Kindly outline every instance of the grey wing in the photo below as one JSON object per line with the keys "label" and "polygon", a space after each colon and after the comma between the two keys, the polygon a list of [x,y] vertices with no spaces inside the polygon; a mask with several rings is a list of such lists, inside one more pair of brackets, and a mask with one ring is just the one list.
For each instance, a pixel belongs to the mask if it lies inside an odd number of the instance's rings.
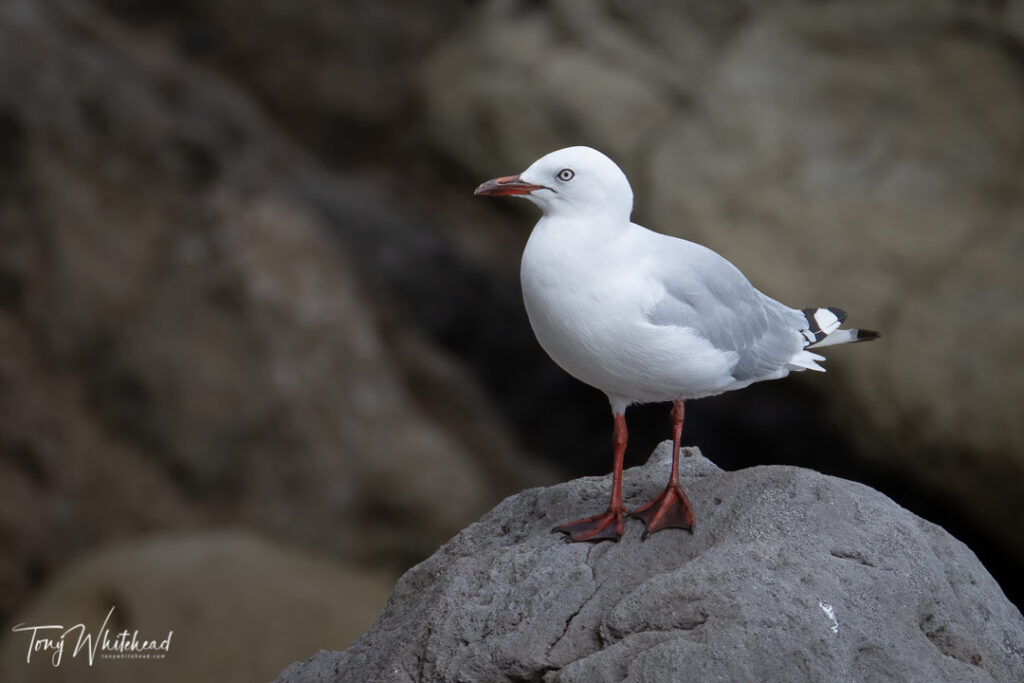
{"label": "grey wing", "polygon": [[731,263],[708,249],[699,259],[688,258],[677,273],[666,273],[662,280],[667,294],[648,311],[648,319],[652,324],[681,326],[691,328],[706,338],[717,348],[737,353],[737,360],[731,372],[736,381],[744,381],[769,376],[785,366],[803,346],[799,333],[800,326],[806,322],[802,314],[762,294]]}

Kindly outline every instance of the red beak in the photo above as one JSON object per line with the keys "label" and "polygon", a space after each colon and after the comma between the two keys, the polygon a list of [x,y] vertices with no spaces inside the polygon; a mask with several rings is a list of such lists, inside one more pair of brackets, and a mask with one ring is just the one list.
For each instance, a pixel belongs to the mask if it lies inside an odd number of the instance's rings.
{"label": "red beak", "polygon": [[473,194],[478,195],[497,196],[518,195],[525,195],[539,189],[544,189],[544,186],[527,183],[521,180],[519,175],[496,178],[485,182],[478,187]]}

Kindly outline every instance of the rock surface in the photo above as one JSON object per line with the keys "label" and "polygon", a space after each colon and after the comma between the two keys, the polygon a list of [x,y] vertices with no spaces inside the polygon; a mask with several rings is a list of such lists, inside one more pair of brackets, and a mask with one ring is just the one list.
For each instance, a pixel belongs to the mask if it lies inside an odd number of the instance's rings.
{"label": "rock surface", "polygon": [[[936,526],[917,517],[869,487],[797,468],[772,465],[725,473],[692,449],[680,472],[698,517],[694,534],[667,529],[642,542],[640,521],[630,520],[620,543],[566,544],[548,531],[557,523],[602,510],[610,478],[589,478],[513,495],[404,576],[372,629],[344,652],[323,652],[283,670],[276,683],[343,681],[661,681],[755,680],[768,681],[1024,681],[1024,619],[967,547]],[[635,507],[662,488],[670,459],[668,443],[661,445],[645,466],[626,471],[623,485],[627,505]]]}
{"label": "rock surface", "polygon": [[732,259],[765,293],[794,305],[836,305],[851,311],[851,322],[884,331],[883,343],[830,357],[830,379],[796,378],[829,397],[831,416],[859,446],[859,455],[953,497],[965,513],[988,527],[1024,562],[1024,496],[1024,423],[1018,417],[1024,394],[1024,289],[1024,158],[1022,64],[1024,4],[917,0],[887,3],[856,2],[666,3],[657,0],[529,3],[492,0],[428,62],[422,86],[429,129],[437,146],[484,178],[519,171],[543,153],[571,144],[592,144],[618,159],[635,185],[639,222],[708,245]]}

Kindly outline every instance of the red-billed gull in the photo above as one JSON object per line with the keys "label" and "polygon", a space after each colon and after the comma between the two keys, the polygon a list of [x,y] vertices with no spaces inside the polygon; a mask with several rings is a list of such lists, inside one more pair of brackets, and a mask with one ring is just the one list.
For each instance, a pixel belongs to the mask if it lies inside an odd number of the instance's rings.
{"label": "red-billed gull", "polygon": [[682,401],[721,394],[759,381],[782,378],[792,371],[825,370],[817,363],[825,358],[807,349],[878,338],[877,331],[839,328],[847,315],[837,307],[794,309],[775,301],[754,288],[737,268],[712,250],[695,243],[653,232],[630,221],[634,197],[626,176],[611,159],[590,147],[569,147],[544,156],[519,175],[496,178],[479,185],[475,194],[524,197],[544,211],[530,236],[520,265],[523,296],[530,323],[541,346],[564,371],[607,394],[614,417],[614,470],[610,505],[604,513],[558,526],[570,541],[616,540],[623,534],[625,509],[621,497],[621,472],[627,437],[625,410],[632,403],[673,401],[673,457],[670,479],[663,493],[629,514],[645,522],[645,536],[664,528],[692,529],[695,521],[692,508],[678,481],[679,446],[684,413]]}

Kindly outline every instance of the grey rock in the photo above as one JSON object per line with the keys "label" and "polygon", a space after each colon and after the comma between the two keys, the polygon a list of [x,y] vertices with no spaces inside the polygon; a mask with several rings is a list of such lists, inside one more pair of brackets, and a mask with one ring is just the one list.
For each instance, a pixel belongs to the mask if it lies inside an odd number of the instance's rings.
{"label": "grey rock", "polygon": [[[620,543],[566,544],[550,532],[552,525],[604,509],[609,477],[583,479],[513,495],[402,577],[374,627],[344,652],[323,651],[282,671],[276,683],[308,681],[740,681],[1014,681],[1024,679],[1024,620],[969,549],[940,528],[912,514],[871,488],[797,467],[768,466],[726,473],[691,448],[680,469],[698,518],[694,534],[666,529],[641,542],[642,523],[630,519]],[[645,466],[626,470],[623,487],[627,505],[636,506],[663,487],[670,457],[667,443],[660,446]]]}

